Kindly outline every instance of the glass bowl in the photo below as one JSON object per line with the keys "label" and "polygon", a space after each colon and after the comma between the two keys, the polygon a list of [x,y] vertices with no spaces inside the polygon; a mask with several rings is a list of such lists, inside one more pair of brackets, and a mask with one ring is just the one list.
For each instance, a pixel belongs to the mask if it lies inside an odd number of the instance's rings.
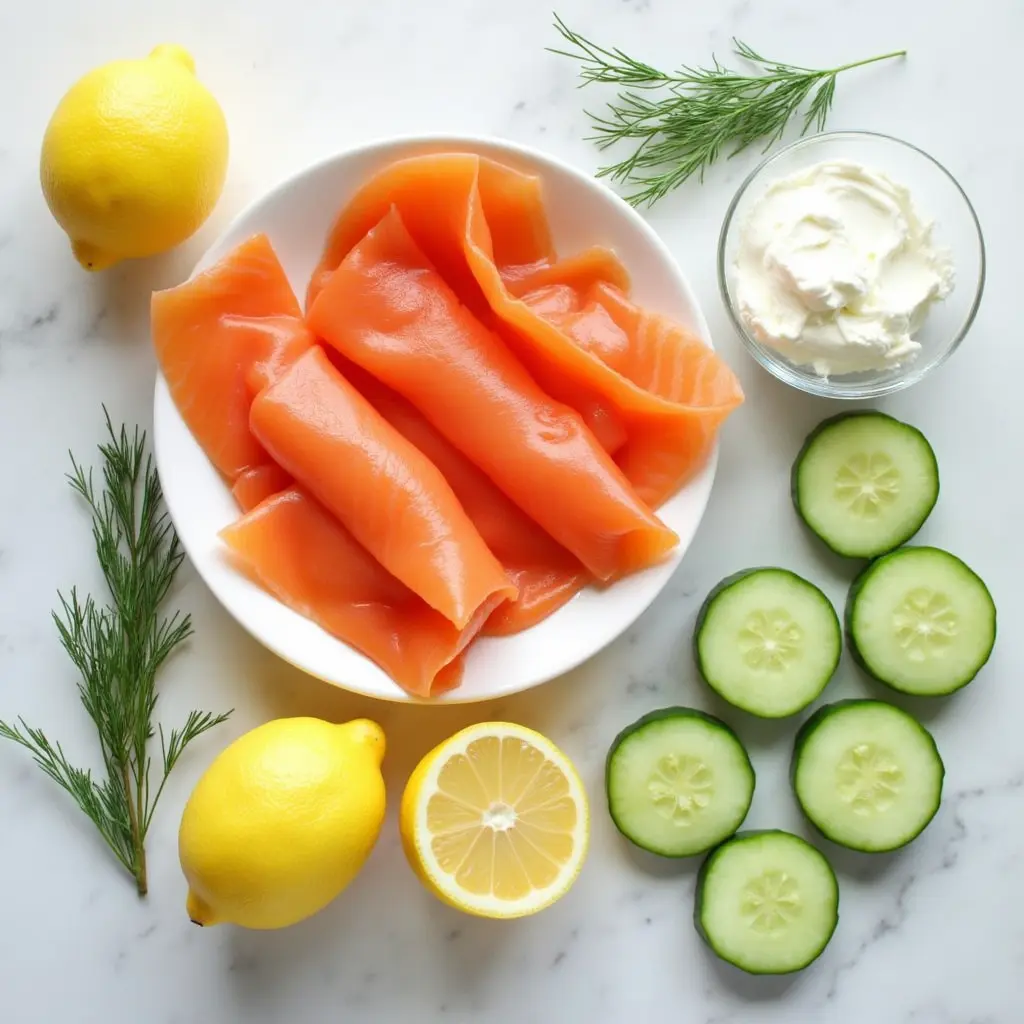
{"label": "glass bowl", "polygon": [[[744,344],[754,359],[777,378],[803,391],[820,396],[843,399],[866,399],[894,393],[918,382],[950,356],[967,334],[981,301],[985,277],[985,253],[982,232],[975,211],[960,185],[940,163],[919,148],[890,136],[862,131],[824,133],[801,139],[765,159],[744,181],[727,210],[720,236],[718,254],[719,285],[728,313]],[[950,250],[955,272],[954,288],[944,300],[933,302],[920,329],[912,336],[922,347],[914,359],[900,366],[828,377],[786,359],[779,351],[756,339],[741,318],[735,296],[734,264],[742,230],[752,208],[772,182],[818,162],[847,159],[884,173],[907,187],[921,216],[934,221],[933,242]]]}

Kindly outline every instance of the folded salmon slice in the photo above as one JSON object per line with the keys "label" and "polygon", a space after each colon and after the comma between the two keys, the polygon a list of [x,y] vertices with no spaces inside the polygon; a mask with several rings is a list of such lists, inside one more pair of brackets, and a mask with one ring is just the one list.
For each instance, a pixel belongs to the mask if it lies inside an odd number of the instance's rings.
{"label": "folded salmon slice", "polygon": [[[603,301],[587,295],[600,282],[624,293],[629,279],[612,253],[599,248],[559,261],[551,241],[538,178],[472,154],[446,153],[411,158],[391,165],[368,182],[347,205],[335,225],[307,293],[307,310],[345,257],[394,204],[414,239],[462,301],[486,322],[487,310],[501,326],[491,322],[538,383],[555,399],[576,409],[645,500],[659,506],[704,463],[720,426],[743,399],[741,388],[728,367],[693,335],[661,317],[639,311],[630,328]],[[604,331],[616,320],[619,341],[599,335],[597,322],[569,325],[531,305],[529,293],[559,284],[576,293],[580,313],[590,302],[603,307]]]}
{"label": "folded salmon slice", "polygon": [[726,365],[695,335],[668,318],[648,312],[632,302],[617,287],[600,281],[590,288],[588,305],[580,317],[595,313],[614,322],[630,339],[615,364],[623,378],[643,388],[645,393],[672,403],[672,414],[649,417],[644,430],[633,433],[628,444],[617,452],[616,459],[647,502],[657,508],[686,481],[691,468],[702,466],[713,448],[721,423],[744,401],[740,385]]}
{"label": "folded salmon slice", "polygon": [[468,153],[444,153],[398,161],[388,166],[357,192],[335,223],[322,256],[307,288],[307,311],[342,260],[394,205],[416,243],[464,304],[488,326],[499,333],[550,397],[576,410],[604,448],[613,454],[629,440],[622,418],[600,392],[585,381],[566,374],[564,368],[520,340],[491,307],[466,256],[470,243],[491,253],[510,292],[516,295],[554,283],[571,283],[580,289],[599,279],[628,289],[629,276],[613,252],[599,245],[557,263],[543,204],[539,179]]}
{"label": "folded salmon slice", "polygon": [[564,313],[534,308],[529,295],[518,299],[506,289],[501,271],[486,248],[467,236],[466,256],[494,312],[507,326],[503,336],[530,366],[543,365],[546,380],[555,375],[572,382],[564,400],[582,404],[591,419],[599,418],[622,430],[623,440],[613,448],[616,460],[643,500],[657,509],[706,462],[722,423],[744,401],[739,382],[726,364],[695,335],[667,318],[644,310],[629,301],[615,282],[597,276],[588,283],[569,261],[553,262],[544,276],[548,289],[560,285],[576,292],[580,308]]}
{"label": "folded salmon slice", "polygon": [[436,466],[378,414],[329,361],[321,347],[317,345],[301,356],[279,380],[256,396],[250,410],[250,428],[277,465],[315,496],[388,571],[461,629],[471,622],[482,608],[490,612],[503,600],[516,597],[516,591]]}
{"label": "folded salmon slice", "polygon": [[[487,302],[466,259],[463,245],[467,230],[477,231],[511,279],[530,278],[542,271],[553,251],[538,178],[513,172],[497,163],[464,153],[444,153],[393,162],[358,191],[333,226],[325,249],[307,288],[306,305],[307,312],[331,275],[357,243],[382,219],[392,205],[399,209],[407,227],[430,261],[465,303],[478,314],[487,309]],[[471,201],[480,201],[483,195],[488,201],[487,209],[469,223],[468,208]],[[482,192],[475,189],[479,180],[483,186]]]}
{"label": "folded salmon slice", "polygon": [[489,617],[481,632],[487,635],[509,635],[531,627],[564,605],[592,579],[579,561],[517,507],[495,484],[428,422],[422,414],[404,398],[333,350],[328,355],[344,376],[374,408],[440,470],[473,523],[518,590],[517,598],[502,603]]}
{"label": "folded salmon slice", "polygon": [[394,208],[346,257],[327,281],[308,314],[309,325],[317,335],[412,402],[438,430],[489,477],[519,507],[571,553],[598,579],[610,580],[660,561],[679,540],[644,504],[575,411],[550,399],[496,335],[484,327],[463,305],[414,242]]}
{"label": "folded salmon slice", "polygon": [[267,236],[260,234],[247,240],[214,266],[177,287],[154,293],[151,302],[151,327],[157,358],[178,411],[207,456],[229,481],[234,481],[243,470],[267,462],[268,457],[249,430],[249,409],[252,398],[315,342],[303,321],[300,307]]}
{"label": "folded salmon slice", "polygon": [[583,293],[596,282],[605,282],[628,294],[631,284],[629,274],[613,251],[603,246],[594,246],[570,257],[555,261],[553,251],[548,243],[541,258],[533,264],[514,264],[501,268],[503,282],[510,295],[519,297],[547,286],[569,286],[574,293]]}
{"label": "folded salmon slice", "polygon": [[242,472],[235,481],[232,488],[232,493],[240,509],[244,512],[248,512],[270,496],[290,487],[294,482],[288,473],[273,462],[253,467]]}
{"label": "folded salmon slice", "polygon": [[326,509],[300,487],[291,487],[264,500],[219,534],[242,568],[278,600],[367,656],[408,692],[426,698],[458,684],[462,670],[461,654],[482,626],[489,609],[483,606],[461,630],[387,572]]}

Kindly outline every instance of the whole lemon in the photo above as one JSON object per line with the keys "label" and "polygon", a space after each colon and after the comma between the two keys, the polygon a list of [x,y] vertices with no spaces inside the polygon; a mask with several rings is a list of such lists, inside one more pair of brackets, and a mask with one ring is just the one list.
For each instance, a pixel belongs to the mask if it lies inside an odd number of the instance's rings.
{"label": "whole lemon", "polygon": [[70,238],[74,256],[85,269],[101,270],[121,260],[152,255],[174,247],[194,233],[210,214],[223,189],[228,157],[228,134],[222,110],[208,90],[197,80],[191,55],[177,45],[160,45],[145,59],[113,61],[86,74],[62,98],[48,125],[43,142],[40,169],[42,187],[49,209]]}
{"label": "whole lemon", "polygon": [[385,812],[385,788],[379,767],[385,751],[385,734],[376,723],[363,719],[335,725],[312,717],[274,720],[245,734],[226,748],[202,776],[185,807],[179,833],[179,858],[190,889],[185,907],[196,925],[231,923],[253,929],[282,928],[307,918],[329,904],[359,872],[377,840]]}

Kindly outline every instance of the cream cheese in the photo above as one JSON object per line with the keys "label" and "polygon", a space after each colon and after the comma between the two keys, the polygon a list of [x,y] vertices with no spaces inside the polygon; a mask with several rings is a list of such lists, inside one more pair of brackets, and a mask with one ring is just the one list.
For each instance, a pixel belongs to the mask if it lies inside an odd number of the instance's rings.
{"label": "cream cheese", "polygon": [[951,293],[955,273],[949,253],[932,242],[932,224],[920,215],[907,188],[880,172],[852,162],[835,160],[818,163],[772,183],[752,209],[742,229],[734,269],[738,313],[754,337],[797,365],[811,366],[821,377],[896,367],[913,359],[921,348],[915,337],[932,303]]}

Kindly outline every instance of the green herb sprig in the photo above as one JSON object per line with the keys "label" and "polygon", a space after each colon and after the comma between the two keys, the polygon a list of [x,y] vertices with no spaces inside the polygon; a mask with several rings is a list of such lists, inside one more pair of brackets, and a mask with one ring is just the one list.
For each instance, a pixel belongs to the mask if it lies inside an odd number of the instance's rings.
{"label": "green herb sprig", "polygon": [[741,74],[722,65],[715,57],[710,67],[681,66],[676,72],[664,72],[615,49],[605,49],[573,31],[556,15],[555,27],[570,48],[549,51],[579,61],[582,84],[607,83],[625,86],[603,115],[588,112],[594,134],[587,138],[603,150],[622,141],[634,145],[631,153],[620,161],[600,168],[597,174],[632,189],[625,197],[634,206],[651,206],[695,174],[702,181],[705,170],[727,150],[730,158],[757,141],[765,140],[765,150],[780,139],[790,121],[809,98],[800,133],[824,126],[834,98],[837,75],[847,70],[906,55],[903,49],[829,69],[816,70],[769,60],[738,40],[733,40],[735,54],[755,66],[755,74]]}
{"label": "green herb sprig", "polygon": [[154,735],[155,685],[157,672],[172,652],[193,633],[190,617],[177,612],[165,617],[160,611],[185,555],[164,507],[159,479],[146,448],[146,436],[137,429],[131,437],[124,426],[116,434],[105,409],[108,442],[100,444],[103,484],[97,492],[91,475],[71,456],[70,486],[89,505],[96,553],[110,598],[100,605],[90,596],[81,599],[74,588],[67,597],[58,593],[60,607],[52,613],[61,643],[80,675],[78,688],[81,701],[96,727],[105,774],[102,781],[69,763],[59,743],[52,743],[40,728],[0,721],[0,736],[27,748],[43,772],[65,789],[95,826],[120,863],[134,877],[140,896],[148,892],[145,840],[167,778],[188,744],[229,717],[192,710],[181,727],[166,733],[158,726],[160,745],[159,779],[154,789],[150,779],[152,760],[147,747]]}

